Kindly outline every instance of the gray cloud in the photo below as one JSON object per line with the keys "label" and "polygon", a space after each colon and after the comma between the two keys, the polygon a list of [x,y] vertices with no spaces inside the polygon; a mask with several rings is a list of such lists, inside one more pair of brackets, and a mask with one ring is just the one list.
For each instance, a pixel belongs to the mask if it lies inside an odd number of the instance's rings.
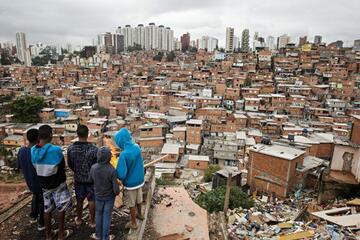
{"label": "gray cloud", "polygon": [[198,38],[205,34],[219,38],[221,46],[224,42],[225,32],[225,26],[231,26],[235,28],[235,34],[240,36],[242,29],[249,28],[252,35],[256,30],[264,37],[270,35],[277,36],[286,33],[292,37],[293,41],[297,42],[299,35],[307,35],[311,38],[316,34],[322,35],[325,41],[333,41],[341,39],[348,43],[352,44],[353,40],[360,38],[360,0],[348,0],[344,1],[336,0],[258,0],[247,1],[243,0],[151,0],[126,1],[122,0],[20,0],[0,0],[0,41],[15,41],[15,32],[20,31],[26,32],[29,43],[42,42],[52,44],[64,44],[68,42],[84,45],[91,43],[92,39],[96,34],[108,31],[113,32],[117,26],[122,26],[126,24],[136,25],[140,23],[146,24],[153,22],[171,27],[175,32],[175,36],[179,37],[183,32],[190,32],[192,38]]}

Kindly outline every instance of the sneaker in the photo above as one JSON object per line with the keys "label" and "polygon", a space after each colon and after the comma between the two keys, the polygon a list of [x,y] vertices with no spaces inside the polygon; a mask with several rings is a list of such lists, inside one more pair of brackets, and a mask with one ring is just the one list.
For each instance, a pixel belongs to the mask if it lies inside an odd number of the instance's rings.
{"label": "sneaker", "polygon": [[45,226],[43,225],[38,224],[37,230],[39,231],[43,231],[45,228]]}
{"label": "sneaker", "polygon": [[93,233],[90,237],[91,239],[95,240],[99,240],[101,239],[97,237],[96,234],[97,233]]}
{"label": "sneaker", "polygon": [[37,218],[31,218],[29,221],[31,224],[36,223],[38,221]]}

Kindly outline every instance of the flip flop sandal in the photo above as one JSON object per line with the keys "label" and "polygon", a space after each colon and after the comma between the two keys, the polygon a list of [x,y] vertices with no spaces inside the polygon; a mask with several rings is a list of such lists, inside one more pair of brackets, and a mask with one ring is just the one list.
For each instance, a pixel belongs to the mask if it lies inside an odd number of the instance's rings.
{"label": "flip flop sandal", "polygon": [[70,235],[74,232],[73,231],[68,229],[69,230],[66,230],[64,231],[65,235],[63,239],[64,240],[65,240],[70,236],[72,236]]}
{"label": "flip flop sandal", "polygon": [[81,226],[82,224],[82,220],[78,220],[80,219],[77,217],[75,217],[75,225],[77,226]]}

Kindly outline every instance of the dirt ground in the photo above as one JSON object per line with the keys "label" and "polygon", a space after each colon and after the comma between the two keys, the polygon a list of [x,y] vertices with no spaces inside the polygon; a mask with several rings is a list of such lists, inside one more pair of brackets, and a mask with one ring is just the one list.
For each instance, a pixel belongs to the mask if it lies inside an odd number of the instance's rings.
{"label": "dirt ground", "polygon": [[8,183],[0,182],[0,213],[1,213],[10,207],[16,202],[24,197],[24,191],[28,189],[25,182],[15,183]]}
{"label": "dirt ground", "polygon": [[[44,231],[39,232],[37,229],[37,224],[30,224],[30,219],[29,215],[30,211],[30,204],[19,211],[2,224],[0,223],[1,239],[12,240],[23,240],[36,239],[38,240],[45,239]],[[73,234],[67,239],[72,240],[76,240],[89,239],[90,235],[96,230],[91,228],[86,224],[89,221],[87,216],[80,227],[76,227],[74,222],[75,212],[73,211],[67,214],[66,219],[66,229],[70,229],[73,230]],[[115,235],[117,240],[125,239],[127,232],[124,227],[128,219],[127,216],[119,216],[113,212],[112,218],[111,233]],[[88,215],[88,209],[84,209],[84,216]],[[57,229],[57,223],[53,224],[53,229]]]}

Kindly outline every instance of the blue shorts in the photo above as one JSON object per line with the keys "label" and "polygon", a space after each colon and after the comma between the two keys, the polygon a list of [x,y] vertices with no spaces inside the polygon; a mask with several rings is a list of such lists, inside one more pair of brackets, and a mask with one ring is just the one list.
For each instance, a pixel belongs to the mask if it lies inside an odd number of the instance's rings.
{"label": "blue shorts", "polygon": [[72,207],[71,199],[71,195],[67,187],[67,185],[64,181],[64,183],[60,184],[57,188],[48,190],[47,189],[43,189],[44,206],[44,212],[47,213],[51,212],[56,209],[60,212],[64,211]]}
{"label": "blue shorts", "polygon": [[89,201],[95,201],[94,189],[94,185],[93,184],[85,183],[76,183],[76,181],[74,185],[75,187],[75,191],[76,199],[81,201],[85,200],[85,198]]}

